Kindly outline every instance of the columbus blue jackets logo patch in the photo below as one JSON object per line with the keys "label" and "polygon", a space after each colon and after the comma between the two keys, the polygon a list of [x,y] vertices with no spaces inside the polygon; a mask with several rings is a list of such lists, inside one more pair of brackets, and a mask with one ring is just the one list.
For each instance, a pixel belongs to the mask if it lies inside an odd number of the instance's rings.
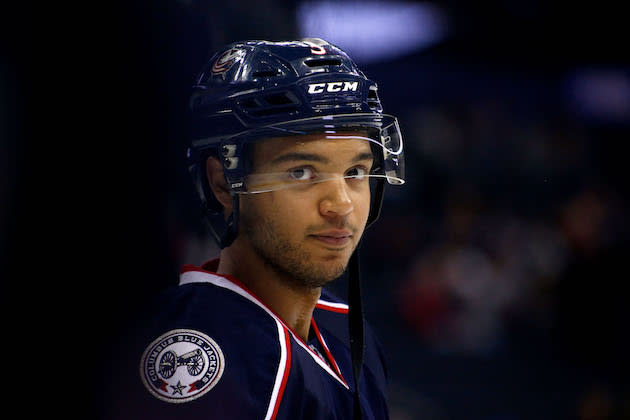
{"label": "columbus blue jackets logo patch", "polygon": [[141,359],[140,374],[143,382],[151,394],[164,401],[174,403],[180,403],[190,401],[202,396],[216,385],[222,376],[225,366],[225,359],[219,346],[213,339],[200,332],[192,330],[177,329],[165,333],[150,344],[146,349]]}

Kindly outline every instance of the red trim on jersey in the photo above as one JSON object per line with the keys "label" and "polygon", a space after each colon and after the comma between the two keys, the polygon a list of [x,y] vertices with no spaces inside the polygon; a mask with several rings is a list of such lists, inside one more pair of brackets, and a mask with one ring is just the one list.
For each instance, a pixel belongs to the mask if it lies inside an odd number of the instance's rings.
{"label": "red trim on jersey", "polygon": [[220,274],[216,272],[217,271],[220,259],[216,258],[205,263],[200,267],[190,264],[186,264],[181,267],[180,274],[192,271],[202,272],[210,274],[219,276],[227,279],[236,284],[240,287],[247,291],[255,297],[252,292],[247,289],[239,280],[232,276],[228,274]]}
{"label": "red trim on jersey", "polygon": [[252,297],[279,319],[284,327],[292,332],[294,337],[295,338],[300,341],[308,348],[307,343],[289,326],[287,324],[276,312],[267,305],[255,294],[236,278],[227,274],[221,274],[207,270],[211,268],[217,269],[219,259],[215,259],[208,262],[203,265],[202,268],[189,264],[182,267],[181,272],[182,273],[193,271],[202,272],[225,278],[226,279],[235,284],[248,293]]}
{"label": "red trim on jersey", "polygon": [[264,301],[237,279],[231,275],[225,274],[221,274],[208,270],[211,269],[216,269],[218,266],[218,259],[207,262],[200,268],[190,264],[182,266],[181,273],[193,271],[203,272],[224,278],[235,284],[248,293],[253,298],[277,317],[282,322],[283,326],[291,331],[295,337],[301,341],[306,346],[307,346],[306,342],[290,327],[284,321],[274,310],[264,303]]}
{"label": "red trim on jersey", "polygon": [[325,352],[333,368],[338,375],[344,383],[344,384],[348,385],[343,376],[341,372],[339,367],[322,337],[320,332],[317,326],[314,318],[312,318],[311,323],[317,338]]}
{"label": "red trim on jersey", "polygon": [[274,420],[276,418],[286,385],[288,378],[290,370],[291,364],[291,346],[290,337],[288,331],[284,329],[286,348],[286,357],[285,368],[281,384],[275,404],[272,415],[270,420]]}
{"label": "red trim on jersey", "polygon": [[335,307],[321,303],[316,303],[316,308],[330,311],[339,313],[348,314],[349,310],[348,308],[341,308]]}
{"label": "red trim on jersey", "polygon": [[[268,310],[280,321],[285,329],[286,334],[288,329],[292,334],[294,339],[298,340],[302,343],[304,348],[318,358],[320,357],[309,348],[307,343],[272,309],[267,305],[255,294],[236,278],[227,274],[219,274],[210,270],[217,270],[219,263],[219,259],[217,258],[203,264],[201,268],[191,264],[183,265],[180,271],[180,274],[192,271],[202,272],[224,278],[241,288]],[[332,361],[334,366],[333,370],[338,374],[340,380],[349,388],[330,352],[319,335],[318,339],[322,344]],[[317,303],[316,307],[323,309],[341,313],[347,313],[349,309],[332,307],[328,305]],[[320,334],[318,329],[315,334]],[[314,320],[312,317],[312,323],[314,326]]]}

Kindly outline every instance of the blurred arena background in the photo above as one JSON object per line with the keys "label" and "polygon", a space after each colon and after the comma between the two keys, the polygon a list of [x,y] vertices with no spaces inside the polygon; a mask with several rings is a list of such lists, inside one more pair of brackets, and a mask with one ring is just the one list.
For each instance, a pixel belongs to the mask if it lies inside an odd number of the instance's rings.
{"label": "blurred arena background", "polygon": [[[26,5],[16,8],[19,25],[5,14],[0,74],[2,147],[0,175],[4,318],[11,321],[34,315],[37,324],[28,334],[45,334],[50,352],[88,350],[89,381],[77,373],[59,380],[90,403],[89,418],[107,414],[112,369],[120,365],[132,319],[148,310],[140,304],[167,285],[175,284],[181,263],[201,263],[219,252],[202,230],[185,167],[186,107],[191,82],[211,51],[233,40],[321,37],[344,48],[379,86],[385,110],[399,118],[405,139],[408,182],[402,189],[389,189],[380,222],[366,234],[362,255],[366,317],[377,330],[389,355],[391,420],[630,419],[629,312],[624,284],[628,281],[628,143],[630,131],[630,59],[625,14],[605,3],[405,1],[309,1],[269,0],[226,2],[176,0],[153,2],[94,3],[79,5]],[[342,278],[337,291],[344,293]]]}

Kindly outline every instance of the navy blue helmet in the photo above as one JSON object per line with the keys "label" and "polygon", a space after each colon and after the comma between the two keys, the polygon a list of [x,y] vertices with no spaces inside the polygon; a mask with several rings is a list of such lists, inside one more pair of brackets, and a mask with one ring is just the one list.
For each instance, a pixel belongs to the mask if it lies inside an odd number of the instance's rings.
{"label": "navy blue helmet", "polygon": [[[340,133],[359,130],[366,132],[375,153],[375,163],[370,175],[375,178],[373,196],[368,225],[375,221],[380,211],[385,179],[391,184],[402,184],[404,180],[404,161],[402,151],[402,138],[396,118],[383,113],[376,83],[365,76],[349,56],[338,47],[319,38],[308,38],[297,41],[275,42],[259,40],[236,42],[228,45],[213,56],[202,70],[196,79],[190,101],[192,124],[190,146],[188,150],[189,169],[193,177],[203,209],[219,247],[229,246],[238,231],[238,197],[240,193],[249,193],[247,175],[251,164],[247,155],[247,145],[254,141],[272,137],[300,135],[314,133]],[[209,156],[217,157],[223,164],[224,173],[235,202],[233,214],[225,221],[222,206],[213,198],[205,173],[205,162]]]}

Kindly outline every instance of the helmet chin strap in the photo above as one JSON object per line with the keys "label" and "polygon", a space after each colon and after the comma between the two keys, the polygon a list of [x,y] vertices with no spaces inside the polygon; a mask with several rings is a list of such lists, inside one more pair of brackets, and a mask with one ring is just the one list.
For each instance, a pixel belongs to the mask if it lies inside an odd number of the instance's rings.
{"label": "helmet chin strap", "polygon": [[233,202],[232,211],[227,220],[227,230],[225,236],[223,237],[220,245],[221,249],[225,248],[232,244],[236,237],[238,233],[239,209],[239,195],[234,193],[233,198]]}
{"label": "helmet chin strap", "polygon": [[379,217],[381,212],[384,194],[385,182],[383,179],[378,179],[374,188],[370,211],[369,214],[365,229],[369,228]]}
{"label": "helmet chin strap", "polygon": [[[360,240],[349,261],[348,270],[348,283],[349,325],[350,349],[352,361],[353,375],[355,387],[354,394],[354,413],[353,420],[362,420],[362,415],[359,391],[359,387],[364,355],[364,323],[362,305],[359,254],[361,242]],[[366,225],[366,229],[374,223],[379,218],[382,206],[385,184],[383,180],[378,180],[374,188],[370,212]]]}
{"label": "helmet chin strap", "polygon": [[349,261],[348,293],[350,349],[352,360],[353,375],[355,387],[354,392],[354,413],[353,420],[362,420],[362,415],[359,392],[359,383],[362,369],[364,353],[364,332],[362,304],[360,285],[359,254],[360,241]]}

